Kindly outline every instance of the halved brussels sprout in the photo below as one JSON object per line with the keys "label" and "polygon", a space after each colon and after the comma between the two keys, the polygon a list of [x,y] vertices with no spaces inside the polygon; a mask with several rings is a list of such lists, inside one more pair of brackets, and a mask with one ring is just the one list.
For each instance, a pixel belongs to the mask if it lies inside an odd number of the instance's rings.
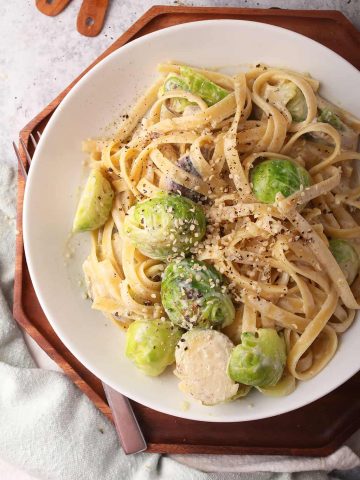
{"label": "halved brussels sprout", "polygon": [[168,315],[169,319],[175,324],[183,328],[189,329],[195,326],[204,328],[219,327],[225,327],[233,322],[235,314],[235,310],[230,296],[226,293],[226,289],[222,284],[222,277],[213,266],[193,259],[185,259],[181,261],[175,261],[169,264],[164,272],[161,287],[161,297],[163,306]]}
{"label": "halved brussels sprout", "polygon": [[[215,330],[205,329],[193,329],[184,334],[181,338],[176,349],[175,355],[176,359],[176,369],[174,373],[181,381],[179,385],[180,390],[191,395],[205,405],[214,405],[235,399],[239,389],[239,385],[229,378],[226,372],[227,365],[233,345],[231,341],[223,334]],[[241,387],[241,393],[243,397],[247,392]]]}
{"label": "halved brussels sprout", "polygon": [[327,123],[331,125],[336,129],[340,131],[344,131],[344,125],[340,118],[334,113],[328,109],[324,108],[326,109],[323,109],[318,117],[318,121],[320,122]]}
{"label": "halved brussels sprout", "polygon": [[[218,102],[227,96],[229,92],[187,66],[180,66],[180,75],[170,74],[165,81],[161,92],[171,91],[177,89],[192,93],[202,98],[206,102],[208,106],[211,106]],[[193,103],[184,98],[174,98],[167,101],[166,105],[169,110],[174,113],[182,113],[186,107],[193,104]]]}
{"label": "halved brussels sprout", "polygon": [[138,203],[129,210],[124,222],[124,233],[135,246],[144,254],[151,258],[158,259],[164,259],[177,256],[183,252],[188,253],[195,243],[200,242],[205,234],[206,228],[206,218],[201,208],[189,199],[178,195],[162,193],[154,197]]}
{"label": "halved brussels sprout", "polygon": [[94,169],[90,174],[81,196],[76,212],[73,224],[73,232],[81,232],[90,230],[94,230],[102,226],[108,219],[112,206],[114,195],[110,182],[104,177],[99,169]]}
{"label": "halved brussels sprout", "polygon": [[280,103],[285,106],[296,96],[297,90],[298,88],[294,82],[287,80],[283,80],[275,85],[270,85],[266,87],[269,93],[270,100],[277,101],[277,103]]}
{"label": "halved brussels sprout", "polygon": [[253,193],[258,200],[265,203],[274,203],[277,193],[281,193],[287,197],[299,190],[303,186],[304,188],[310,185],[310,177],[308,173],[304,168],[289,160],[284,159],[270,158],[254,167],[251,173],[251,180],[253,187]]}
{"label": "halved brussels sprout", "polygon": [[173,75],[169,75],[171,76],[168,76],[164,83],[164,91],[170,91],[178,89],[185,91],[189,91],[189,88],[187,84],[183,79],[178,76]]}
{"label": "halved brussels sprout", "polygon": [[331,252],[335,258],[341,269],[346,279],[350,285],[352,284],[359,271],[360,264],[360,260],[358,255],[356,251],[352,245],[348,241],[340,239],[331,239],[329,242],[329,247]]}
{"label": "halved brussels sprout", "polygon": [[188,66],[180,66],[180,74],[187,84],[190,92],[201,97],[207,104],[208,106],[212,106],[227,96],[229,92],[208,79],[204,76],[196,72]]}
{"label": "halved brussels sprout", "polygon": [[294,122],[300,122],[305,120],[308,112],[306,100],[302,92],[293,81],[284,80],[275,85],[267,85],[265,92],[266,99],[276,106],[280,104],[288,110]]}
{"label": "halved brussels sprout", "polygon": [[[163,88],[164,92],[166,92],[178,89],[188,92],[189,91],[189,87],[183,79],[178,76],[172,75],[174,76],[170,76],[165,80]],[[182,113],[186,107],[194,103],[190,102],[185,98],[171,98],[166,101],[166,107],[173,113]]]}
{"label": "halved brussels sprout", "polygon": [[[333,110],[334,106],[333,106],[328,102],[320,97],[318,97],[319,112],[321,112],[317,118],[318,122],[328,123],[336,129],[339,133],[341,137],[341,144],[344,149],[356,150],[358,141],[358,133],[355,131],[340,118]],[[319,132],[312,132],[311,136],[318,140],[327,142],[327,136]]]}
{"label": "halved brussels sprout", "polygon": [[181,331],[169,321],[153,320],[137,320],[130,324],[126,334],[126,344],[125,353],[127,357],[135,363],[135,365],[147,375],[152,376],[158,376],[164,371],[166,367],[175,361],[175,347],[181,336]]}
{"label": "halved brussels sprout", "polygon": [[278,334],[275,329],[267,328],[263,329],[258,329],[256,333],[247,332],[242,334],[241,338],[242,342],[234,348],[231,354],[228,366],[228,374],[233,381],[247,385],[259,387],[271,386],[276,385],[282,376],[286,361],[286,353],[285,342]]}
{"label": "halved brussels sprout", "polygon": [[294,122],[301,122],[305,120],[308,114],[308,110],[306,100],[301,90],[297,86],[294,97],[286,104],[286,107],[290,113]]}

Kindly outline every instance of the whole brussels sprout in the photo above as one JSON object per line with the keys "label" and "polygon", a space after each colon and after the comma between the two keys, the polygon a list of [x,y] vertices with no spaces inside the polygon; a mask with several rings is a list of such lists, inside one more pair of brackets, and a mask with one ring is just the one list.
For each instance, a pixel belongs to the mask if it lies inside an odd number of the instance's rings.
{"label": "whole brussels sprout", "polygon": [[153,320],[137,320],[130,324],[126,336],[126,345],[125,352],[127,357],[135,363],[135,365],[147,375],[152,376],[158,376],[164,371],[166,367],[175,361],[175,347],[181,336],[181,331],[169,321]]}
{"label": "whole brussels sprout", "polygon": [[154,197],[138,203],[129,210],[124,222],[124,233],[135,246],[144,254],[153,259],[163,259],[176,256],[183,252],[185,253],[189,252],[193,245],[202,239],[206,230],[206,218],[201,208],[189,199],[178,195],[162,193]]}
{"label": "whole brussels sprout", "polygon": [[258,200],[264,203],[275,203],[276,194],[281,193],[287,197],[299,190],[303,186],[304,188],[310,185],[310,177],[308,173],[304,168],[289,160],[283,159],[271,158],[254,167],[251,173],[251,180],[253,187],[253,193]]}
{"label": "whole brussels sprout", "polygon": [[235,314],[235,310],[231,299],[222,283],[222,277],[214,267],[203,262],[192,259],[185,259],[181,261],[175,261],[169,264],[164,272],[161,287],[161,297],[163,306],[168,315],[169,319],[175,324],[183,328],[189,329],[195,326],[204,328],[219,327],[225,327],[233,322]]}
{"label": "whole brussels sprout", "polygon": [[258,387],[271,386],[276,385],[282,376],[286,361],[286,355],[285,342],[278,334],[275,329],[268,328],[264,329],[258,329],[256,333],[247,332],[242,334],[241,338],[242,342],[234,348],[231,354],[228,366],[228,374],[232,380],[244,384]]}
{"label": "whole brussels sprout", "polygon": [[347,281],[351,285],[358,273],[360,265],[360,260],[358,255],[355,249],[350,243],[345,240],[339,239],[331,239],[329,242],[329,247],[331,252],[335,258],[341,269]]}
{"label": "whole brussels sprout", "polygon": [[110,182],[105,178],[99,169],[94,169],[90,174],[79,201],[73,224],[73,232],[81,232],[90,230],[94,230],[100,227],[105,223],[109,216],[112,206],[114,195]]}

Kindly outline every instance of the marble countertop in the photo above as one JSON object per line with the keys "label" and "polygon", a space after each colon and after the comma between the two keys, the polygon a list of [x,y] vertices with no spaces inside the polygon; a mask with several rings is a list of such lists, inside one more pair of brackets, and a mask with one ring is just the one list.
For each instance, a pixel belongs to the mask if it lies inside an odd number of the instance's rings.
{"label": "marble countertop", "polygon": [[[272,7],[308,9],[316,3],[316,9],[333,9],[340,10],[360,29],[360,0],[319,0],[315,1],[301,0],[233,0],[183,1],[115,0],[111,2],[103,31],[96,38],[88,38],[80,35],[76,29],[76,16],[81,4],[81,0],[74,0],[59,16],[52,18],[44,16],[37,11],[34,0],[14,0],[0,3],[0,27],[2,34],[0,49],[0,117],[2,121],[0,139],[0,169],[5,163],[16,171],[16,163],[10,142],[17,139],[19,130],[62,90],[93,60],[103,51],[149,8],[155,4],[162,4],[204,6],[227,6],[268,8]],[[54,369],[58,368],[36,345],[32,340],[28,339],[29,346],[40,367]],[[5,464],[0,461],[0,478],[7,480],[29,480],[30,477]],[[15,209],[12,213],[13,234],[15,234]],[[8,192],[14,199],[14,206],[16,192]],[[14,257],[14,251],[9,253]]]}

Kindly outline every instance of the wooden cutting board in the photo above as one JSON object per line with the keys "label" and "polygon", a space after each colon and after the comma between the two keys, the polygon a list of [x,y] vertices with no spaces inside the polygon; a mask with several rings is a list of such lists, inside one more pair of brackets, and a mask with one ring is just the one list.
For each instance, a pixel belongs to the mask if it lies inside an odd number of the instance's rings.
{"label": "wooden cutting board", "polygon": [[[360,427],[360,372],[338,389],[321,399],[307,406],[289,413],[263,420],[239,423],[211,423],[186,420],[162,414],[134,402],[132,404],[148,443],[148,452],[181,453],[243,454],[276,454],[322,456],[330,454]],[[231,8],[154,6],[136,22],[107,50],[98,58],[52,102],[21,130],[20,136],[30,150],[29,135],[43,130],[50,117],[62,99],[84,73],[110,53],[133,39],[153,31],[181,23],[210,19],[225,18],[251,20],[280,26],[308,36],[327,46],[341,55],[360,69],[360,35],[353,25],[338,11],[304,11],[269,9],[243,9]],[[19,323],[105,415],[112,418],[100,381],[76,359],[57,337],[42,311],[33,288],[24,256],[22,233],[22,213],[24,182],[19,173],[15,285],[14,302],[14,316]]]}

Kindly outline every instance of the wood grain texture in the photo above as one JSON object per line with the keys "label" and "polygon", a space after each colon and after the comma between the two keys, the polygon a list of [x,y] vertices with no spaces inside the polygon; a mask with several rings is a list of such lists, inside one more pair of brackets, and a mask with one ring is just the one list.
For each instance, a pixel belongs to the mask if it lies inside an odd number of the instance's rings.
{"label": "wood grain texture", "polygon": [[83,35],[91,37],[97,36],[101,31],[103,27],[109,1],[107,0],[83,0],[77,19],[77,30]]}
{"label": "wood grain texture", "polygon": [[[218,424],[186,420],[159,413],[135,402],[131,402],[148,444],[148,451],[169,453],[277,454],[323,456],[331,453],[360,426],[360,374],[357,374],[338,389],[321,399],[293,412],[268,419],[242,423]],[[20,136],[29,147],[29,133],[42,131],[54,110],[66,94],[85,72],[107,55],[132,39],[162,28],[185,22],[219,18],[245,19],[278,25],[303,34],[326,45],[360,68],[359,48],[360,34],[341,13],[333,11],[292,11],[197,7],[182,7],[154,7],[149,10],[87,69],[21,131]],[[59,340],[47,320],[37,300],[28,271],[23,251],[22,228],[22,210],[24,182],[19,174],[16,258],[14,305],[14,317],[35,340],[104,414],[111,418],[110,410],[106,402],[101,382],[84,367]]]}
{"label": "wood grain texture", "polygon": [[59,14],[62,10],[64,10],[71,0],[36,0],[36,6],[40,12],[48,16],[55,16]]}

